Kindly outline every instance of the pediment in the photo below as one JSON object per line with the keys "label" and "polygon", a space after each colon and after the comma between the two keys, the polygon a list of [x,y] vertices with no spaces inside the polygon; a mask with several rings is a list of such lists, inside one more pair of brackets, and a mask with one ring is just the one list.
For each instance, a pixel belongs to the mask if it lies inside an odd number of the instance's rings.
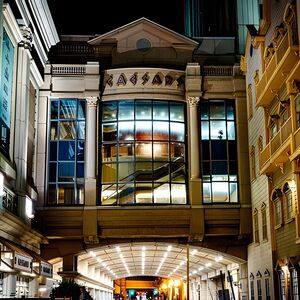
{"label": "pediment", "polygon": [[104,34],[100,35],[89,41],[89,44],[96,46],[110,42],[115,42],[119,53],[135,50],[145,51],[149,48],[177,48],[189,50],[195,49],[198,45],[198,42],[184,36],[158,24],[145,18],[141,18],[133,22],[121,27]]}

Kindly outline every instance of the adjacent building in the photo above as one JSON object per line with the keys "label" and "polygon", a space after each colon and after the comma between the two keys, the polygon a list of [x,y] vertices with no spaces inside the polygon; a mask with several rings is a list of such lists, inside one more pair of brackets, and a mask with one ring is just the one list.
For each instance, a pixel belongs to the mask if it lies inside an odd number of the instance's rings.
{"label": "adjacent building", "polygon": [[299,79],[300,75],[299,46],[299,2],[291,1],[270,1],[263,1],[263,16],[259,28],[254,29],[250,26],[246,44],[245,55],[241,61],[241,66],[246,75],[246,80],[249,134],[249,147],[251,182],[253,226],[253,242],[249,247],[248,266],[249,288],[249,295],[251,299],[299,299],[299,260],[300,256],[299,237],[299,176],[299,117]]}
{"label": "adjacent building", "polygon": [[0,251],[1,255],[0,268],[0,298],[29,297],[37,297],[39,292],[39,281],[42,285],[46,277],[52,278],[52,266],[40,256],[40,244],[48,241],[39,230],[33,229],[34,207],[38,197],[36,185],[37,167],[36,134],[38,130],[37,125],[37,111],[40,88],[43,84],[43,74],[50,47],[58,43],[58,36],[46,1],[23,1],[1,1],[1,46],[0,117],[0,217]]}

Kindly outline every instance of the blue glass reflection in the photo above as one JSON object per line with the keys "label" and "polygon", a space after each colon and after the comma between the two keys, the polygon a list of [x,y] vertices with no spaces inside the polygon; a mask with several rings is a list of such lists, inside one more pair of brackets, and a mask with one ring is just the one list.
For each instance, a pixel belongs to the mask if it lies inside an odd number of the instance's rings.
{"label": "blue glass reflection", "polygon": [[75,158],[75,142],[73,141],[60,141],[59,144],[59,160],[74,160]]}

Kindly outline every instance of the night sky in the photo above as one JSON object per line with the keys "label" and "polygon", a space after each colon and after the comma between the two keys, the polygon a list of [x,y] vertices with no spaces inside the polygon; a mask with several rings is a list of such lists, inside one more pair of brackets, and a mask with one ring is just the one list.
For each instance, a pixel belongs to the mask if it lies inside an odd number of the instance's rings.
{"label": "night sky", "polygon": [[47,0],[57,30],[59,35],[70,34],[76,35],[81,34],[87,35],[102,34],[131,22],[144,16],[149,19],[181,34],[184,34],[184,17],[183,0],[129,0],[125,1],[113,0],[87,0],[83,1],[75,0]]}

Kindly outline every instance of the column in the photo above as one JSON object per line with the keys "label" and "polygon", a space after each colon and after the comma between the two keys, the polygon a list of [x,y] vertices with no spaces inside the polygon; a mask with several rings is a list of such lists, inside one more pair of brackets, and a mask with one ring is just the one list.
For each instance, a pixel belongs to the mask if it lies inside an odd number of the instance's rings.
{"label": "column", "polygon": [[4,275],[3,282],[3,298],[15,298],[16,296],[16,274],[9,273],[5,273]]}
{"label": "column", "polygon": [[98,97],[87,97],[86,100],[87,105],[86,120],[86,128],[85,151],[85,208],[83,214],[83,232],[84,240],[86,244],[91,244],[98,243],[97,209],[89,209],[89,207],[97,205],[97,196],[96,189],[97,191],[96,180],[96,166],[97,158],[96,160],[97,138],[97,115]]}
{"label": "column", "polygon": [[31,280],[30,278],[29,285],[29,293],[28,297],[31,298],[38,298],[38,286],[39,288],[38,282],[38,278],[32,278]]}

